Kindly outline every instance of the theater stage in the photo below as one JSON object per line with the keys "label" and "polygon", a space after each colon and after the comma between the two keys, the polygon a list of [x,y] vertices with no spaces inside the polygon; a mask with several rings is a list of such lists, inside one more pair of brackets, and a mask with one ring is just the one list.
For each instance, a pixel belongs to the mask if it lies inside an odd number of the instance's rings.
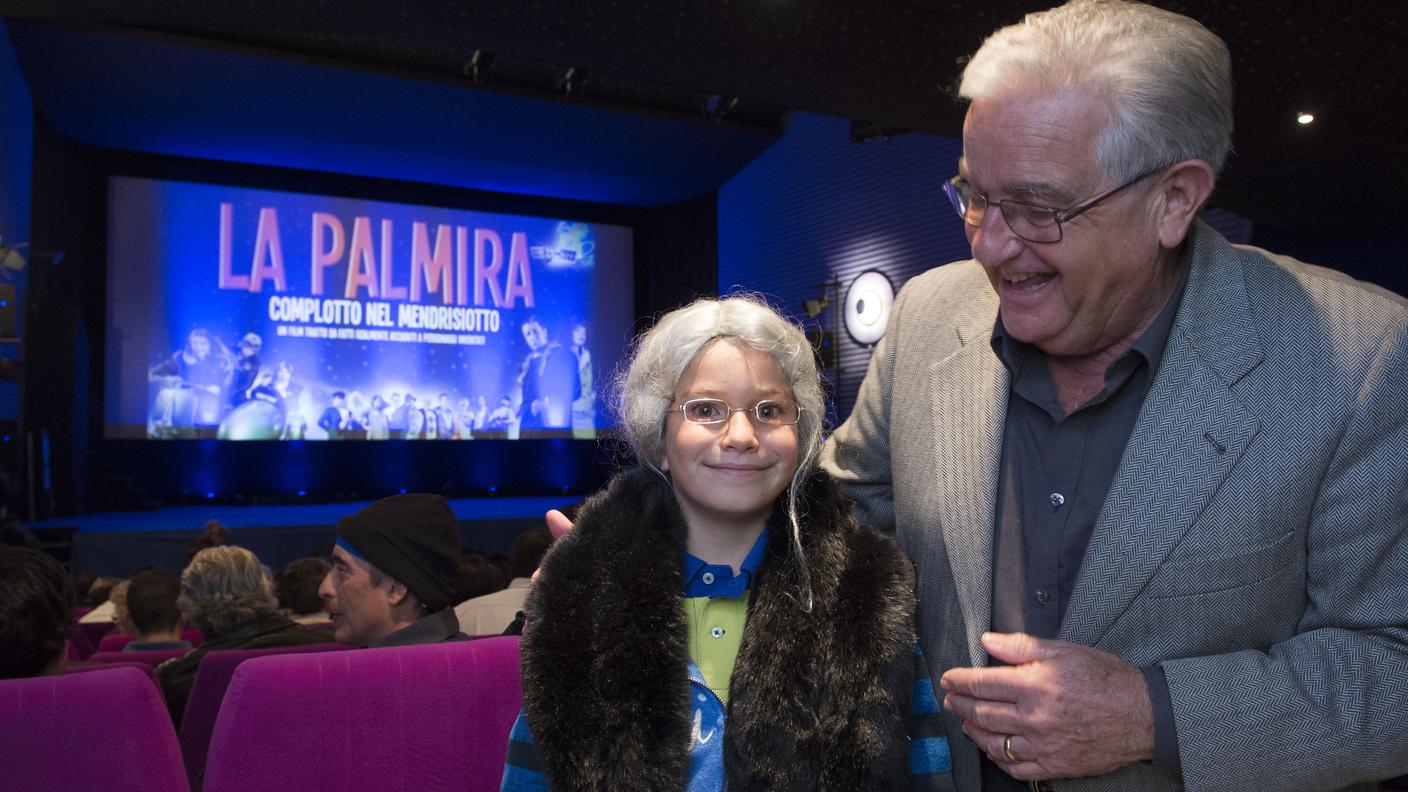
{"label": "theater stage", "polygon": [[[371,503],[365,501],[307,505],[236,506],[192,506],[167,508],[153,511],[97,513],[31,524],[30,528],[55,530],[76,529],[72,538],[71,569],[91,572],[125,578],[136,568],[149,564],[179,573],[187,558],[188,543],[200,533],[207,520],[216,519],[230,530],[230,542],[253,551],[265,564],[277,569],[334,541],[336,520]],[[576,502],[580,496],[551,496],[543,497],[460,499],[449,501],[460,522],[461,547],[491,553],[507,553],[515,537],[524,530],[543,525],[543,512]]]}

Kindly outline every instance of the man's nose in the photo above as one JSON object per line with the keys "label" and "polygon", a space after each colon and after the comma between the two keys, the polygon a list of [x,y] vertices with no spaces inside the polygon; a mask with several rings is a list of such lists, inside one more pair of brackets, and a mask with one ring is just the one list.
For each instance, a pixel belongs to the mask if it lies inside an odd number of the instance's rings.
{"label": "man's nose", "polygon": [[974,258],[984,265],[995,266],[1011,259],[1021,252],[1024,242],[1013,232],[998,206],[989,206],[978,226],[964,225]]}

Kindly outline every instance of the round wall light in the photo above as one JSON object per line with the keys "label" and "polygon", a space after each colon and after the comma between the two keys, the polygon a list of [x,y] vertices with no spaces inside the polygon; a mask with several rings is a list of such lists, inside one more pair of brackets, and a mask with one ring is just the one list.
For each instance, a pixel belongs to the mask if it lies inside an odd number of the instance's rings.
{"label": "round wall light", "polygon": [[847,290],[844,307],[844,321],[847,332],[853,340],[860,344],[869,345],[876,344],[885,333],[894,298],[894,290],[888,276],[877,270],[870,270],[863,273],[854,280]]}

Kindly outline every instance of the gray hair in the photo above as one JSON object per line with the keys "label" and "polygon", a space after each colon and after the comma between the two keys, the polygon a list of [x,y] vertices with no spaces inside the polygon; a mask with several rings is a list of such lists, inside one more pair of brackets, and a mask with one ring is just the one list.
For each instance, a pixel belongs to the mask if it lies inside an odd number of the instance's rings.
{"label": "gray hair", "polygon": [[721,338],[735,338],[772,356],[801,411],[798,427],[798,465],[787,491],[787,510],[794,550],[803,581],[802,606],[810,611],[811,596],[809,580],[801,551],[797,495],[801,483],[817,468],[824,404],[814,352],[803,331],[756,295],[739,294],[719,299],[701,299],[664,315],[653,328],[638,337],[629,364],[617,381],[616,414],[638,462],[660,474],[659,465],[665,454],[664,427],[677,384],[686,367],[710,343]]}
{"label": "gray hair", "polygon": [[251,621],[278,613],[277,601],[269,586],[260,562],[248,549],[226,545],[202,550],[196,554],[181,576],[181,590],[176,603],[191,625],[209,636],[221,636],[237,631]]}
{"label": "gray hair", "polygon": [[1104,101],[1109,118],[1098,142],[1097,161],[1104,174],[1121,183],[1149,170],[1187,159],[1203,160],[1219,172],[1230,150],[1233,125],[1231,65],[1226,43],[1193,18],[1128,0],[1074,0],[1054,9],[1027,15],[1023,22],[1000,29],[987,38],[964,70],[958,93],[965,99],[993,98],[1015,89],[1031,89],[1047,95],[1070,87],[1087,90]]}

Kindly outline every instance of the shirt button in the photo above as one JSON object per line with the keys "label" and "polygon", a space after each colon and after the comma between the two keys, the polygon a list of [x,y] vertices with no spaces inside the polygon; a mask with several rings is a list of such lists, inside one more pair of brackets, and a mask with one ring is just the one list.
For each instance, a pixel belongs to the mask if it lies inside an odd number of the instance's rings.
{"label": "shirt button", "polygon": [[712,638],[718,639],[724,636],[725,632],[724,628],[718,627],[714,627],[709,631]]}
{"label": "shirt button", "polygon": [[712,585],[715,581],[715,575],[711,572],[704,572],[701,578],[703,583],[707,585]]}
{"label": "shirt button", "polygon": [[1036,593],[1035,598],[1037,602],[1044,605],[1050,601],[1051,597],[1049,593],[1045,590],[1038,590]]}
{"label": "shirt button", "polygon": [[1058,492],[1052,492],[1049,497],[1050,502],[1053,508],[1058,508],[1064,504],[1065,500],[1064,496]]}

